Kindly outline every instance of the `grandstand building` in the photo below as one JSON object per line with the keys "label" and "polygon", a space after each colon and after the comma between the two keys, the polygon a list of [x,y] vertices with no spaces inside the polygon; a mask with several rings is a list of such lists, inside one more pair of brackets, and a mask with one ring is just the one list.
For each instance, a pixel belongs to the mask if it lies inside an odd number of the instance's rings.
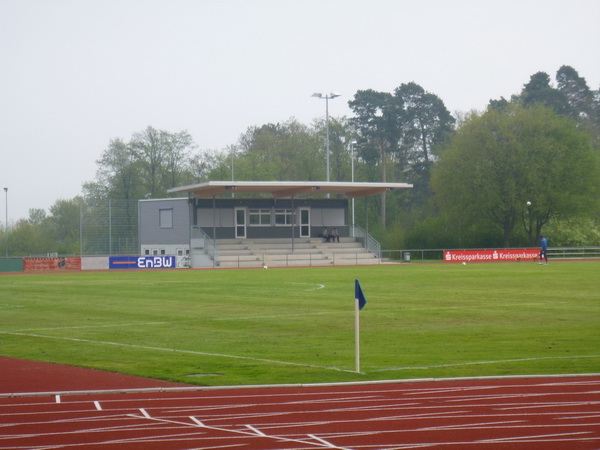
{"label": "grandstand building", "polygon": [[[354,198],[371,196],[380,192],[413,187],[405,183],[278,182],[210,182],[174,188],[168,193],[188,195],[184,198],[149,199],[139,201],[140,246],[142,255],[174,255],[188,258],[188,264],[192,267],[228,266],[299,265],[318,263],[335,264],[335,253],[345,249],[356,259],[359,252],[372,259],[379,257],[369,249],[369,237],[352,223]],[[326,226],[329,232],[336,228],[341,242],[328,243],[321,237]]]}

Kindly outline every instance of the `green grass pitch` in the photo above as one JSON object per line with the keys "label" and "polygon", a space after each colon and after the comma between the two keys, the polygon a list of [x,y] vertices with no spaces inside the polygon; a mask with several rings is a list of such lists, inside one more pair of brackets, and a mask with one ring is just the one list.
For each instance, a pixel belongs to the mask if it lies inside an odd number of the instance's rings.
{"label": "green grass pitch", "polygon": [[[548,265],[517,263],[454,265],[385,265],[369,267],[300,268],[228,270],[190,270],[0,275],[0,355],[67,364],[187,383],[207,385],[241,385],[481,376],[600,373],[600,262],[552,262]],[[354,279],[359,278],[368,303],[360,313],[361,373],[355,373]]]}

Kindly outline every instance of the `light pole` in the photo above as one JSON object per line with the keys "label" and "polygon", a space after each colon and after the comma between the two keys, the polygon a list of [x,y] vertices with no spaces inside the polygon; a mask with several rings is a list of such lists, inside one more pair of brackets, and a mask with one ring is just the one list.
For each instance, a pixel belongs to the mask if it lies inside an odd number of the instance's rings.
{"label": "light pole", "polygon": [[8,199],[8,188],[4,186],[5,196],[5,256],[8,257]]}
{"label": "light pole", "polygon": [[[233,184],[235,179],[234,174],[234,165],[235,147],[233,146],[232,145],[230,149],[231,151],[231,180]],[[232,191],[231,196],[233,198],[235,197],[235,193],[236,192]]]}
{"label": "light pole", "polygon": [[[355,139],[350,142],[351,150],[351,180],[353,184],[354,182],[354,170],[355,148],[355,144],[356,146],[357,142]],[[355,219],[355,200],[354,195],[351,200],[352,206],[352,225],[353,231],[354,233]]]}
{"label": "light pole", "polygon": [[327,173],[326,180],[328,183],[330,180],[330,162],[329,139],[329,124],[328,103],[329,99],[332,99],[340,96],[341,94],[332,92],[328,94],[323,95],[322,93],[315,93],[311,96],[314,97],[326,100],[326,169]]}

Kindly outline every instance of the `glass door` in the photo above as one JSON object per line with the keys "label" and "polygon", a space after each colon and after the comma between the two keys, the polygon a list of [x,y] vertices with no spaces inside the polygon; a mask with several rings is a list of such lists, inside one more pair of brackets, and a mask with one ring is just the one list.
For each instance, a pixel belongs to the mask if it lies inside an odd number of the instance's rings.
{"label": "glass door", "polygon": [[235,238],[246,238],[246,208],[235,208]]}
{"label": "glass door", "polygon": [[300,237],[310,237],[310,208],[299,208],[300,216]]}

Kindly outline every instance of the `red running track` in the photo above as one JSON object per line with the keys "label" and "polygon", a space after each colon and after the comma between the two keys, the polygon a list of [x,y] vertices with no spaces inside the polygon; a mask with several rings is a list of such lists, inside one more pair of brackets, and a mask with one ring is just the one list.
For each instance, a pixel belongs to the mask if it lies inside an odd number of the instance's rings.
{"label": "red running track", "polygon": [[[62,373],[65,380],[74,371],[69,390],[86,392],[61,392],[52,386],[64,383],[49,376],[43,385],[25,385],[26,377],[11,382],[10,366],[27,366],[28,362],[1,358],[2,370],[0,378],[0,430],[0,449],[34,448],[105,449],[332,449],[403,449],[426,448],[472,449],[600,449],[600,376],[483,379],[473,380],[308,386],[299,387],[203,389],[50,364],[46,375]],[[102,389],[117,389],[123,392],[92,391],[99,375],[105,376]],[[43,363],[30,363],[42,367]]]}

